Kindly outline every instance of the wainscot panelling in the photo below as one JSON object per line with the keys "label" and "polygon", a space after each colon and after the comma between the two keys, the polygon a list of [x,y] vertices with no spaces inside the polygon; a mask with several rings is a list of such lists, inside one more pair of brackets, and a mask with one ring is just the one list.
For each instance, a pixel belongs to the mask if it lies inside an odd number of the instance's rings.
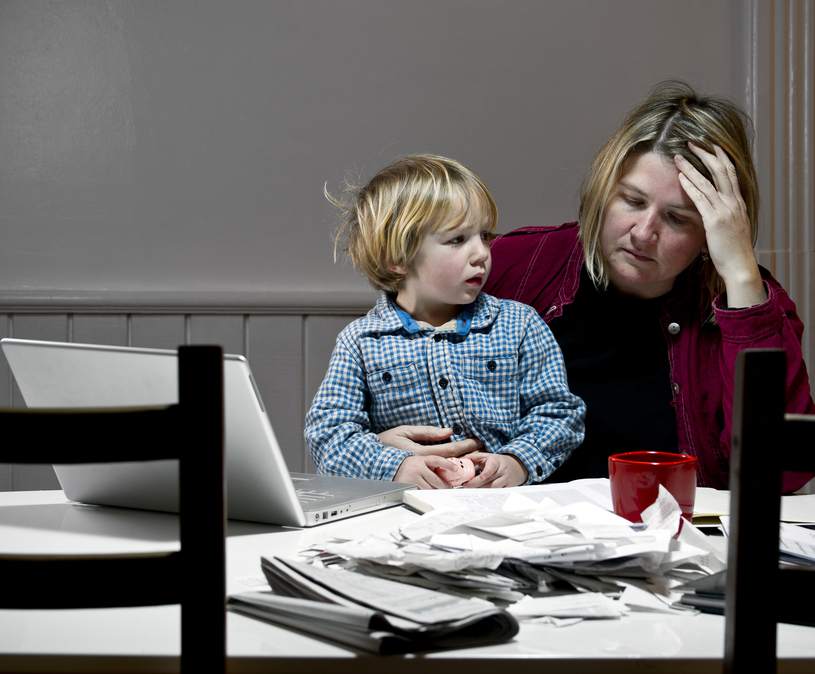
{"label": "wainscot panelling", "polygon": [[244,355],[244,315],[192,315],[187,318],[188,332],[184,343],[197,344],[217,344],[223,347],[224,353]]}
{"label": "wainscot panelling", "polygon": [[[174,296],[150,294],[144,295],[118,293],[112,297],[72,295],[68,297],[38,296],[28,293],[24,297],[0,294],[0,337],[6,337],[171,349],[189,343],[213,343],[223,345],[225,352],[247,356],[288,466],[293,471],[314,472],[315,468],[306,448],[302,433],[305,415],[324,376],[339,332],[354,319],[364,314],[374,304],[376,296],[369,293],[314,295],[307,293],[265,294],[209,294]],[[0,465],[0,491],[52,489],[60,488],[51,466]],[[0,370],[0,406],[25,406],[4,358]],[[804,334],[812,342],[812,332]]]}
{"label": "wainscot panelling", "polygon": [[251,365],[261,397],[266,408],[279,445],[290,469],[296,472],[304,472],[306,455],[302,433],[305,410],[303,404],[303,328],[304,318],[300,316],[252,316],[245,318],[245,353]]}
{"label": "wainscot panelling", "polygon": [[[206,343],[220,344],[226,353],[243,354],[249,361],[287,464],[292,471],[314,472],[314,466],[307,453],[302,433],[304,416],[325,373],[337,333],[353,319],[364,314],[375,303],[376,294],[363,292],[355,293],[59,293],[0,293],[0,337],[6,337],[154,348],[177,348],[179,344]],[[0,465],[0,491],[51,489],[60,488],[51,466]],[[0,406],[25,406],[4,360],[0,369]]]}
{"label": "wainscot panelling", "polygon": [[70,341],[80,343],[86,343],[116,346],[128,346],[128,316],[121,314],[76,314],[71,317],[73,326],[71,333]]}
{"label": "wainscot panelling", "polygon": [[135,347],[146,348],[174,349],[185,342],[185,315],[166,315],[132,314],[129,321],[130,331],[130,344]]}

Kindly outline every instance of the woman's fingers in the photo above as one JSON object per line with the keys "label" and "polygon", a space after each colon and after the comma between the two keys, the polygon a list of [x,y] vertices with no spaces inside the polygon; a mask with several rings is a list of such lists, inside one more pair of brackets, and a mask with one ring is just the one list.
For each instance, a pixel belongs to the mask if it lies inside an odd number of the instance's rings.
{"label": "woman's fingers", "polygon": [[695,143],[688,141],[688,147],[703,163],[709,170],[713,179],[713,184],[698,172],[689,161],[678,162],[677,167],[709,202],[714,209],[718,211],[722,210],[720,204],[740,217],[746,218],[746,206],[743,199],[736,169],[732,162],[721,147],[714,145],[714,153],[708,152]]}
{"label": "woman's fingers", "polygon": [[700,179],[705,181],[709,189],[709,192],[704,192],[692,179],[688,177],[687,170],[687,166],[695,170],[690,163],[684,158],[676,157],[675,162],[679,171],[679,178],[681,186],[694,203],[705,224],[713,217],[716,211],[711,201],[712,196],[715,191],[707,180],[697,172]]}
{"label": "woman's fingers", "polygon": [[736,168],[730,159],[721,147],[714,145],[715,152],[716,156],[724,168],[732,193],[739,199],[743,201],[741,190],[738,180],[738,174]]}
{"label": "woman's fingers", "polygon": [[710,171],[713,183],[707,179],[684,157],[676,155],[675,160],[681,186],[696,206],[702,218],[706,240],[706,248],[711,260],[726,286],[729,307],[744,307],[759,304],[767,299],[752,246],[752,231],[745,203],[742,197],[735,167],[722,149],[714,144],[714,153],[706,151],[695,143],[689,142],[688,147]]}
{"label": "woman's fingers", "polygon": [[[736,175],[735,169],[724,151],[718,146],[714,145],[715,154],[708,152],[694,142],[688,141],[688,147],[702,162],[708,168],[714,181],[713,186],[718,194],[722,196],[740,196],[737,178],[734,186],[733,179]],[[695,168],[693,170],[700,179],[710,185],[709,181],[698,173]],[[697,185],[706,195],[708,191]]]}

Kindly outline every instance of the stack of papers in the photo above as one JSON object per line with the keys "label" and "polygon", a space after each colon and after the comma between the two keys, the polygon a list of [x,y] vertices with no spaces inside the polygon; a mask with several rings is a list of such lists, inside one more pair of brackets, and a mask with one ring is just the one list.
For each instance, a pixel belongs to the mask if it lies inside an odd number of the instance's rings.
{"label": "stack of papers", "polygon": [[522,619],[618,618],[631,610],[673,610],[682,595],[674,589],[685,583],[725,569],[724,540],[707,538],[686,521],[680,529],[680,510],[672,496],[663,489],[657,502],[643,513],[644,525],[634,525],[609,511],[606,480],[548,486],[548,490],[451,490],[413,494],[415,508],[418,498],[432,500],[432,509],[410,524],[383,535],[371,535],[354,541],[330,541],[310,551],[316,561],[330,570],[340,569],[439,591],[453,596],[489,600]]}
{"label": "stack of papers", "polygon": [[[301,560],[262,559],[262,567],[274,593],[244,593],[230,598],[231,609],[369,651],[381,653],[486,644],[509,639],[518,631],[518,620],[566,624],[585,619],[618,619],[633,611],[670,612],[694,609],[682,602],[687,583],[720,583],[726,564],[727,538],[705,535],[682,518],[678,504],[662,487],[657,502],[642,513],[643,524],[633,524],[613,514],[608,479],[503,489],[418,491],[404,492],[405,503],[423,514],[419,519],[392,531],[352,540],[331,540],[302,552]],[[802,561],[815,558],[814,532],[789,525],[782,526],[782,550]],[[729,493],[697,488],[695,515],[720,517],[729,511]],[[786,505],[787,521],[808,521],[813,508],[800,507],[802,496]]]}

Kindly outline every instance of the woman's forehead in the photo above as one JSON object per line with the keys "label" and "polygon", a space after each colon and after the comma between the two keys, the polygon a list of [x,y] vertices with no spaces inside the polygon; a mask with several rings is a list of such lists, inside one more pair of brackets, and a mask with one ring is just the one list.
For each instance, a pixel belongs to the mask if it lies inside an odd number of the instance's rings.
{"label": "woman's forehead", "polygon": [[679,172],[675,164],[663,155],[655,152],[647,152],[631,157],[626,163],[625,169],[617,184],[624,189],[629,190],[649,199],[658,199],[662,202],[664,207],[697,212],[694,202],[682,187],[679,178]]}

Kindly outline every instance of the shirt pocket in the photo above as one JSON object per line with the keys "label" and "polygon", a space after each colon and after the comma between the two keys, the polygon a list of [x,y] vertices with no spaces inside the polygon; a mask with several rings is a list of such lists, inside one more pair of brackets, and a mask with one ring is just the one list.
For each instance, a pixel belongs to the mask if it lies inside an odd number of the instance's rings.
{"label": "shirt pocket", "polygon": [[461,362],[462,381],[465,404],[474,416],[484,422],[503,424],[513,422],[517,417],[519,412],[518,373],[518,365],[516,356],[479,356],[463,358]]}
{"label": "shirt pocket", "polygon": [[371,422],[374,433],[401,425],[428,425],[432,423],[427,402],[424,380],[414,363],[375,371],[368,373],[368,386],[371,398]]}

